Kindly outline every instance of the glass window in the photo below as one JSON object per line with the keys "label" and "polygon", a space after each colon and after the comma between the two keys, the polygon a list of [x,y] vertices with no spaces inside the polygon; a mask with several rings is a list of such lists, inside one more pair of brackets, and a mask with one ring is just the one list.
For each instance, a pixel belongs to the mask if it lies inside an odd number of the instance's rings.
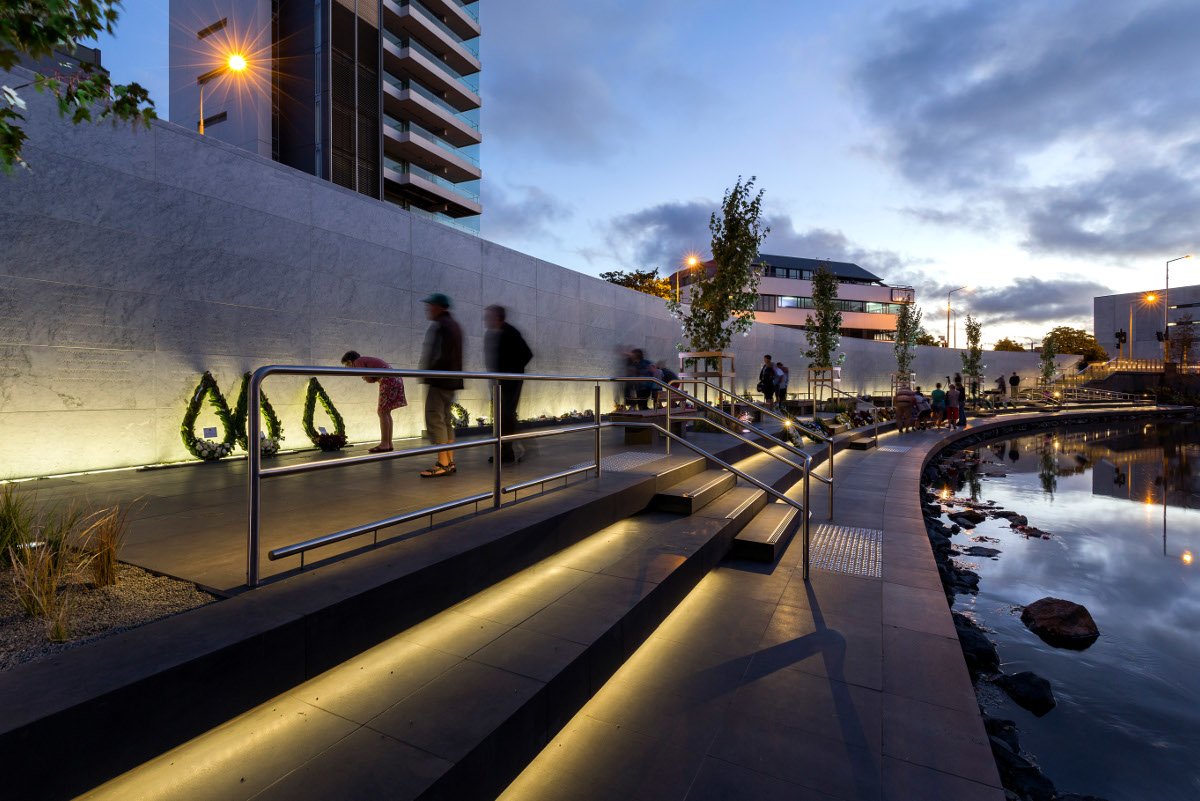
{"label": "glass window", "polygon": [[778,306],[782,308],[797,308],[799,299],[793,296],[780,296],[778,299]]}
{"label": "glass window", "polygon": [[755,311],[772,312],[776,311],[776,296],[772,295],[759,295],[755,307]]}

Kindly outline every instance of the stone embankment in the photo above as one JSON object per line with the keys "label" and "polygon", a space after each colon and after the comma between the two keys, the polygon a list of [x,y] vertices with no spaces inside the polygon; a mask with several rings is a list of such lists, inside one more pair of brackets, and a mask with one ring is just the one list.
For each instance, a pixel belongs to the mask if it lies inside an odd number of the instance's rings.
{"label": "stone embankment", "polygon": [[[953,605],[955,595],[978,593],[979,574],[956,563],[954,556],[997,559],[1002,550],[982,544],[959,547],[951,538],[971,531],[989,519],[1004,519],[1013,531],[1029,538],[1050,539],[1052,534],[1030,525],[1027,517],[989,502],[953,496],[948,487],[961,487],[970,475],[990,475],[991,466],[970,450],[956,452],[928,465],[922,479],[922,511],[948,604]],[[1012,700],[1038,717],[1048,714],[1057,704],[1050,681],[1029,671],[1005,674],[997,648],[984,629],[970,617],[955,611],[952,618],[977,695],[992,685],[1007,694]],[[981,706],[981,713],[1007,797],[1021,801],[1103,801],[1093,796],[1060,793],[1029,753],[1022,750],[1014,721],[989,716]],[[1081,649],[1089,646],[1100,634],[1086,608],[1060,599],[1044,598],[1025,607],[1021,618],[1034,633],[1053,646]],[[975,543],[996,543],[996,539],[977,535],[970,538]]]}

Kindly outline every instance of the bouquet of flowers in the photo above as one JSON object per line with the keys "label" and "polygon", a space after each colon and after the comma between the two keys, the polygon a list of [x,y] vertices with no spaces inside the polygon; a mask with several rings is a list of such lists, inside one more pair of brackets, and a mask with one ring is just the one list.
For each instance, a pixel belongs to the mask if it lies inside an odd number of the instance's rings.
{"label": "bouquet of flowers", "polygon": [[332,433],[320,433],[315,440],[315,444],[323,451],[330,452],[342,449],[347,444],[347,439],[344,434]]}
{"label": "bouquet of flowers", "polygon": [[210,440],[197,438],[194,444],[194,452],[201,459],[207,461],[214,461],[229,455],[234,447],[230,444],[225,442],[217,442]]}
{"label": "bouquet of flowers", "polygon": [[280,439],[267,437],[265,433],[260,433],[260,452],[263,457],[270,457],[276,455],[280,449]]}

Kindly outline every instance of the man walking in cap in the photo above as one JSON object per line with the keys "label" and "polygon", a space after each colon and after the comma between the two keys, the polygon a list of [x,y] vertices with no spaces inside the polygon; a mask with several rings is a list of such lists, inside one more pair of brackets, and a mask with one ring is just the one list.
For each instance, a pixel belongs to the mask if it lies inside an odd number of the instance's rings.
{"label": "man walking in cap", "polygon": [[[462,329],[450,314],[451,299],[443,293],[433,293],[424,299],[427,318],[432,321],[425,338],[419,369],[433,371],[462,371]],[[427,386],[425,409],[425,425],[432,444],[449,444],[454,442],[454,426],[451,408],[454,404],[455,392],[463,388],[463,379],[455,377],[421,379]],[[436,465],[419,473],[423,477],[443,477],[457,472],[452,451],[439,451]]]}

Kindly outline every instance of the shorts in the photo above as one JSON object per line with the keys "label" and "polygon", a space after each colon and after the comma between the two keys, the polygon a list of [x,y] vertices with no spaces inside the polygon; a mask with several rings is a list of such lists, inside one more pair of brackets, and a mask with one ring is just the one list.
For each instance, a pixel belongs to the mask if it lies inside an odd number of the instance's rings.
{"label": "shorts", "polygon": [[427,386],[427,391],[425,405],[425,423],[428,436],[433,444],[447,444],[454,441],[454,426],[451,408],[454,403],[455,394],[456,390]]}

